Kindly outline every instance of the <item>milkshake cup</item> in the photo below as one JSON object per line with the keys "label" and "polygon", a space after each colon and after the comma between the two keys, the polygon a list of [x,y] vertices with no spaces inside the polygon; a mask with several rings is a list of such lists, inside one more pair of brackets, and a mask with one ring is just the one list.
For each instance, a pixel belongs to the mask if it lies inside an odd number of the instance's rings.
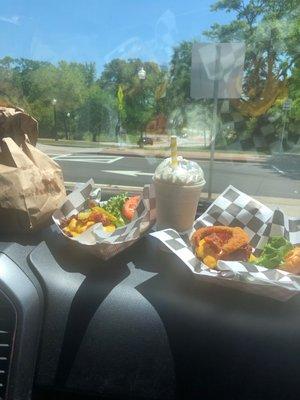
{"label": "milkshake cup", "polygon": [[164,160],[157,168],[153,178],[156,198],[157,230],[171,228],[180,233],[188,233],[192,228],[195,218],[197,207],[205,182],[202,169],[196,162],[186,160],[177,156],[177,148],[176,137],[171,137],[171,157]]}

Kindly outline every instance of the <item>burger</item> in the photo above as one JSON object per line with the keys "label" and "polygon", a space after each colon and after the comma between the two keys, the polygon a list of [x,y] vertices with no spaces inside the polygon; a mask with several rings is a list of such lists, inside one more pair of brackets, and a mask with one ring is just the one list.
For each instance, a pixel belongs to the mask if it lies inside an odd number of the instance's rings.
{"label": "burger", "polygon": [[218,260],[250,262],[254,261],[255,258],[252,254],[252,248],[249,242],[249,238],[246,232],[241,227],[215,226],[211,226],[207,227],[202,227],[195,231],[192,236],[191,241],[194,248],[195,254],[204,264],[211,268],[216,268]]}

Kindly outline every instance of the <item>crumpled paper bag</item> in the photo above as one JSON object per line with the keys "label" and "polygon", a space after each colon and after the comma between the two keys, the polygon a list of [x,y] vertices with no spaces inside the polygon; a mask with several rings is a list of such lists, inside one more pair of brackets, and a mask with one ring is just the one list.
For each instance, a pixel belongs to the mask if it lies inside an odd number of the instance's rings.
{"label": "crumpled paper bag", "polygon": [[10,232],[26,232],[36,230],[45,226],[51,221],[51,217],[53,213],[65,200],[66,194],[62,172],[58,164],[45,154],[24,140],[21,148],[12,139],[7,137],[1,140],[0,167],[0,231],[5,233]]}
{"label": "crumpled paper bag", "polygon": [[7,137],[11,137],[19,145],[23,144],[24,139],[24,135],[27,135],[29,139],[31,144],[35,145],[37,140],[38,134],[38,121],[26,113],[25,113],[23,109],[15,107],[8,106],[4,106],[0,105],[0,139]]}

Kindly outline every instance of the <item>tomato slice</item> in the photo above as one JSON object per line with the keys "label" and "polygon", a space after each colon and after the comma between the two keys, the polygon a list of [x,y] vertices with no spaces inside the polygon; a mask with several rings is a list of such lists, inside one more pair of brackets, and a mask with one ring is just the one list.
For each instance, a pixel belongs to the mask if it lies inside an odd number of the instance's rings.
{"label": "tomato slice", "polygon": [[132,220],[135,210],[140,200],[140,196],[133,196],[129,198],[128,198],[125,202],[122,209],[122,213],[125,218],[130,221]]}

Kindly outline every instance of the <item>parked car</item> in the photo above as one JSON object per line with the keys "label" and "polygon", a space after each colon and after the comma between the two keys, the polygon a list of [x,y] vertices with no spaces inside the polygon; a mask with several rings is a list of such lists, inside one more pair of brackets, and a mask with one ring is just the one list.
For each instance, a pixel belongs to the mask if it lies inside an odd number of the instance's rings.
{"label": "parked car", "polygon": [[148,137],[140,137],[137,142],[137,143],[139,146],[148,145],[153,145],[153,139]]}
{"label": "parked car", "polygon": [[181,132],[176,135],[180,138],[187,138],[188,136],[189,135],[185,132]]}

